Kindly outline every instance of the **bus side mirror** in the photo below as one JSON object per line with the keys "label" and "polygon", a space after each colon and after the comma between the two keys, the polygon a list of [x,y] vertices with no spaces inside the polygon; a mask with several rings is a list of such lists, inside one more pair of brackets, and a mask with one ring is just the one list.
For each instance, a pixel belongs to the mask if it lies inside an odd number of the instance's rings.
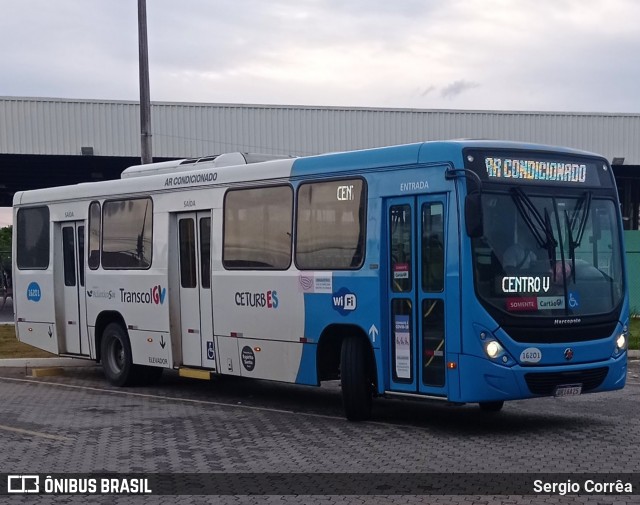
{"label": "bus side mirror", "polygon": [[483,223],[481,199],[481,192],[474,192],[467,195],[465,201],[465,215],[466,233],[471,238],[477,238],[483,236]]}

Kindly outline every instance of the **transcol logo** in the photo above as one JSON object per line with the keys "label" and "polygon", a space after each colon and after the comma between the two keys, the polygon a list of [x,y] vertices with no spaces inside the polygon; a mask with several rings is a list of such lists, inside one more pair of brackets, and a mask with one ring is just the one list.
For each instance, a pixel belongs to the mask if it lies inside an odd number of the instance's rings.
{"label": "transcol logo", "polygon": [[159,285],[157,285],[147,291],[128,291],[123,288],[120,288],[120,298],[122,303],[151,304],[163,304],[166,296],[166,288],[163,288]]}

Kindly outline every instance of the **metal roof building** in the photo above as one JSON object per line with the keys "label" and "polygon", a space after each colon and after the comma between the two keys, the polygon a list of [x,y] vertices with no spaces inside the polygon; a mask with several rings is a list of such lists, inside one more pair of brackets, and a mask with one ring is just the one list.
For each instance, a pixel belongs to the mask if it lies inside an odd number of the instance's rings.
{"label": "metal roof building", "polygon": [[[424,141],[457,138],[479,138],[524,141],[572,147],[597,152],[609,158],[624,157],[626,164],[640,165],[640,114],[436,110],[225,104],[169,103],[153,102],[151,112],[154,156],[165,158],[195,157],[234,151],[295,155],[304,155]],[[139,157],[139,106],[137,102],[38,98],[0,97],[0,154],[80,155],[82,147],[92,147],[96,156]]]}
{"label": "metal roof building", "polygon": [[[477,138],[523,141],[566,146],[600,153],[613,162],[628,227],[637,229],[640,197],[640,179],[634,175],[640,164],[640,114],[390,109],[270,105],[176,103],[153,102],[151,110],[154,160],[196,157],[235,151],[302,156],[320,153],[452,138]],[[11,196],[16,190],[117,177],[124,167],[139,163],[140,149],[139,102],[42,98],[0,97],[0,205],[10,205]]]}

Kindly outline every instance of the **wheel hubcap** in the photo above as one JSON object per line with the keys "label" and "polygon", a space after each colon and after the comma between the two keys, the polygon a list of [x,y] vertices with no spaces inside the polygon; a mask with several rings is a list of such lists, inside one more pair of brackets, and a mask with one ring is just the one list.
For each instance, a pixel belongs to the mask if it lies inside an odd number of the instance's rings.
{"label": "wheel hubcap", "polygon": [[125,360],[124,349],[121,343],[118,339],[113,339],[111,346],[110,361],[113,369],[118,372],[122,371],[124,364]]}

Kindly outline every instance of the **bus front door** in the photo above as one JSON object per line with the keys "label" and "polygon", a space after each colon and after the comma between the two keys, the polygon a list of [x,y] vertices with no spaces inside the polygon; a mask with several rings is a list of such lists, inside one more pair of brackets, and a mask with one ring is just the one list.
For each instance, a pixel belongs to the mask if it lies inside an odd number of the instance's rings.
{"label": "bus front door", "polygon": [[388,259],[388,270],[390,357],[390,387],[391,391],[447,398],[446,372],[445,319],[445,220],[446,199],[444,195],[429,196],[395,198],[387,201]]}
{"label": "bus front door", "polygon": [[180,213],[178,217],[179,270],[180,284],[180,306],[182,361],[184,365],[202,367],[216,371],[216,358],[214,348],[212,309],[210,258],[211,216],[210,212]]}
{"label": "bus front door", "polygon": [[55,283],[63,286],[63,296],[57,312],[59,316],[59,327],[64,328],[64,348],[59,349],[61,354],[66,354],[90,356],[88,332],[86,321],[85,279],[84,240],[84,221],[62,223],[59,228],[61,239],[59,243],[62,250],[62,264],[57,264],[57,275],[62,278]]}

